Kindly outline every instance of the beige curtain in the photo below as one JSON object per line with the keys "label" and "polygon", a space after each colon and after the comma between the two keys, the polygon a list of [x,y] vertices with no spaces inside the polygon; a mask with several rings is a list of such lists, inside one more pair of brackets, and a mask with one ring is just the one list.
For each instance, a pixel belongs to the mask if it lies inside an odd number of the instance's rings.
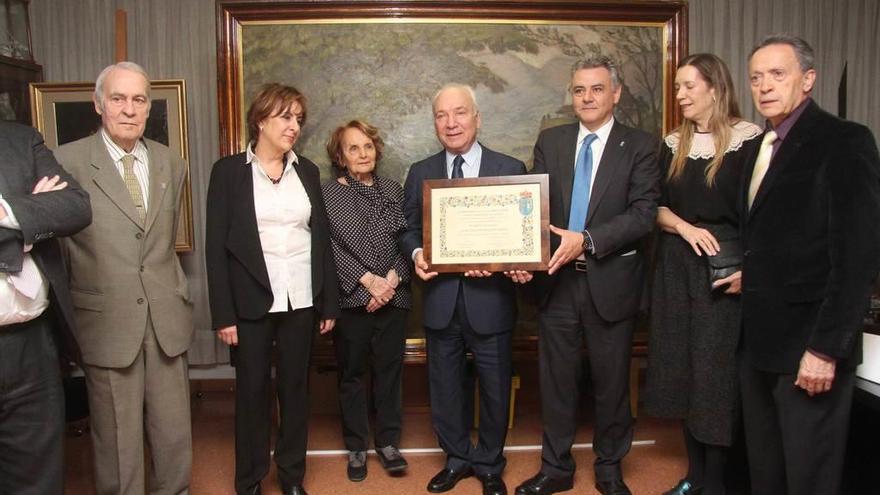
{"label": "beige curtain", "polygon": [[[153,79],[181,78],[186,80],[189,118],[188,133],[196,241],[194,253],[181,257],[196,303],[197,336],[189,356],[192,364],[213,364],[229,360],[225,348],[217,343],[210,328],[204,260],[204,203],[211,164],[218,158],[219,141],[216,76],[215,0],[31,0],[31,19],[35,58],[43,65],[46,81],[92,81],[103,67],[114,61],[114,11],[125,9],[128,15],[128,51],[130,59],[144,66]],[[880,96],[875,89],[880,63],[880,2],[871,0],[691,0],[689,14],[690,52],[706,51],[716,53],[728,62],[736,83],[741,107],[748,119],[758,122],[747,86],[747,55],[753,45],[767,33],[785,31],[800,35],[816,48],[819,78],[814,97],[819,104],[832,113],[837,113],[837,89],[844,62],[849,66],[848,118],[868,125],[876,136],[880,130]]]}
{"label": "beige curtain", "polygon": [[752,47],[767,33],[786,32],[800,36],[812,45],[816,53],[817,82],[813,96],[819,105],[831,113],[838,114],[838,89],[844,65],[847,64],[848,79],[846,115],[848,119],[862,123],[870,127],[876,138],[880,132],[880,94],[875,90],[880,68],[880,2],[871,0],[691,0],[689,14],[690,53],[705,52],[715,53],[727,62],[736,85],[741,109],[746,117],[759,124],[763,124],[753,105],[747,81],[747,58]]}

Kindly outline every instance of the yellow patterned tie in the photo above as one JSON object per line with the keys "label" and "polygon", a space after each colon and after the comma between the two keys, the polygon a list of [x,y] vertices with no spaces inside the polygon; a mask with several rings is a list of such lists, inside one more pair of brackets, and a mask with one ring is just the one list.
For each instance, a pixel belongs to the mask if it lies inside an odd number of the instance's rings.
{"label": "yellow patterned tie", "polygon": [[766,174],[770,164],[773,148],[773,144],[777,138],[777,133],[771,129],[764,137],[755,164],[748,191],[748,203],[749,209],[751,209],[757,192]]}
{"label": "yellow patterned tie", "polygon": [[121,159],[124,171],[123,178],[126,186],[140,217],[141,223],[143,223],[145,216],[145,210],[143,196],[139,181],[134,173],[133,169],[135,158],[132,154],[126,154]]}

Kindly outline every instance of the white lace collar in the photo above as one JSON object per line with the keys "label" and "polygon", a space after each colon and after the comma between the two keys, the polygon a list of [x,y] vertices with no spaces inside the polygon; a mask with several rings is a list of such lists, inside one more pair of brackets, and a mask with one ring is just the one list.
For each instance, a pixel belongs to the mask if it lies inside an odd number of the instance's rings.
{"label": "white lace collar", "polygon": [[[734,125],[731,132],[731,139],[725,153],[739,150],[744,142],[757,136],[763,132],[762,128],[748,121],[742,120]],[[709,159],[715,156],[715,148],[712,134],[708,133],[695,133],[691,145],[688,157],[694,159]],[[676,152],[680,142],[680,136],[678,132],[673,132],[665,137],[664,141],[673,152]]]}

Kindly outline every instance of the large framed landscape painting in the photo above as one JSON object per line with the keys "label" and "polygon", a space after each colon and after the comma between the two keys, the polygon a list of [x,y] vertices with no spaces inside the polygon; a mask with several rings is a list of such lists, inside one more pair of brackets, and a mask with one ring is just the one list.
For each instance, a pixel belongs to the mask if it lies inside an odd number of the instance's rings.
{"label": "large framed landscape painting", "polygon": [[[622,72],[623,93],[616,117],[624,123],[660,135],[672,128],[678,117],[671,92],[675,66],[686,52],[687,3],[664,1],[605,2],[583,1],[454,1],[450,2],[317,0],[298,2],[219,1],[217,5],[219,96],[222,155],[243,151],[246,145],[245,113],[256,91],[265,83],[278,82],[295,86],[308,97],[308,117],[296,150],[320,165],[325,179],[331,176],[325,145],[331,130],[353,118],[361,118],[379,127],[386,145],[378,173],[403,182],[410,164],[440,150],[433,129],[430,100],[439,87],[448,82],[468,83],[475,89],[482,118],[479,140],[491,148],[531,163],[532,146],[541,129],[575,120],[567,89],[573,61],[600,52],[617,60]],[[527,340],[535,335],[534,307],[522,303],[519,334]],[[420,331],[415,307],[411,338],[416,338]]]}

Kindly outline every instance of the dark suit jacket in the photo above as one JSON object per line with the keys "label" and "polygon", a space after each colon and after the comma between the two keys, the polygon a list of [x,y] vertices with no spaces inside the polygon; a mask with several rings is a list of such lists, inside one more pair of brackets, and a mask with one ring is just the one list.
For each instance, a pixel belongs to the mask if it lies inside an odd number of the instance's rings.
{"label": "dark suit jacket", "polygon": [[753,207],[748,212],[746,194],[754,166],[754,158],[745,166],[741,199],[744,254],[743,277],[743,349],[746,359],[758,369],[781,373],[796,373],[805,348],[842,360],[837,366],[853,367],[861,361],[861,343],[862,321],[868,306],[870,293],[880,268],[880,159],[874,137],[865,126],[839,119],[824,111],[811,101],[782,142],[756,195]]}
{"label": "dark suit jacket", "polygon": [[[615,120],[602,155],[591,192],[586,228],[592,237],[596,255],[587,255],[588,281],[596,308],[603,319],[613,322],[629,318],[646,305],[645,290],[645,259],[642,246],[645,236],[653,230],[660,195],[657,156],[659,140],[646,132],[624,126]],[[532,173],[549,173],[550,199],[550,222],[558,227],[567,229],[573,181],[578,123],[547,129],[541,132],[534,149],[534,165]],[[538,290],[540,307],[545,305],[557,279],[540,271],[534,281]],[[559,246],[559,237],[551,234],[551,253]]]}
{"label": "dark suit jacket", "polygon": [[[72,235],[89,225],[92,219],[88,193],[58,164],[50,150],[44,145],[42,136],[30,127],[0,121],[0,194],[8,203],[21,227],[17,230],[0,227],[0,271],[14,273],[21,270],[24,244],[32,244],[31,256],[50,286],[50,310],[54,311],[57,324],[54,328],[60,344],[60,352],[70,359],[80,362],[79,349],[73,337],[75,325],[66,271],[56,237]],[[62,191],[32,194],[33,186],[42,178],[57,175],[69,184]]]}
{"label": "dark suit jacket", "polygon": [[[483,334],[493,334],[512,330],[516,319],[516,302],[514,285],[503,273],[484,278],[469,278],[456,274],[442,274],[423,284],[424,298],[424,326],[433,329],[442,329],[447,327],[451,321],[454,313],[459,285],[462,287],[468,320],[475,332]],[[414,249],[422,247],[422,180],[447,178],[445,151],[441,152],[412,165],[409,170],[405,184],[404,213],[408,227],[399,240],[400,249],[404,256],[410,257]],[[511,157],[493,151],[483,146],[479,177],[519,175],[526,172],[524,163]]]}
{"label": "dark suit jacket", "polygon": [[[255,320],[265,316],[272,304],[273,297],[258,231],[254,202],[252,167],[246,163],[246,153],[239,153],[220,160],[213,165],[208,192],[206,212],[206,260],[212,325],[215,329],[236,324],[240,318]],[[293,166],[304,187],[311,203],[311,253],[313,304],[321,318],[336,318],[339,313],[337,298],[337,278],[331,250],[329,226],[321,192],[319,171],[316,165],[299,155],[299,163]]]}

